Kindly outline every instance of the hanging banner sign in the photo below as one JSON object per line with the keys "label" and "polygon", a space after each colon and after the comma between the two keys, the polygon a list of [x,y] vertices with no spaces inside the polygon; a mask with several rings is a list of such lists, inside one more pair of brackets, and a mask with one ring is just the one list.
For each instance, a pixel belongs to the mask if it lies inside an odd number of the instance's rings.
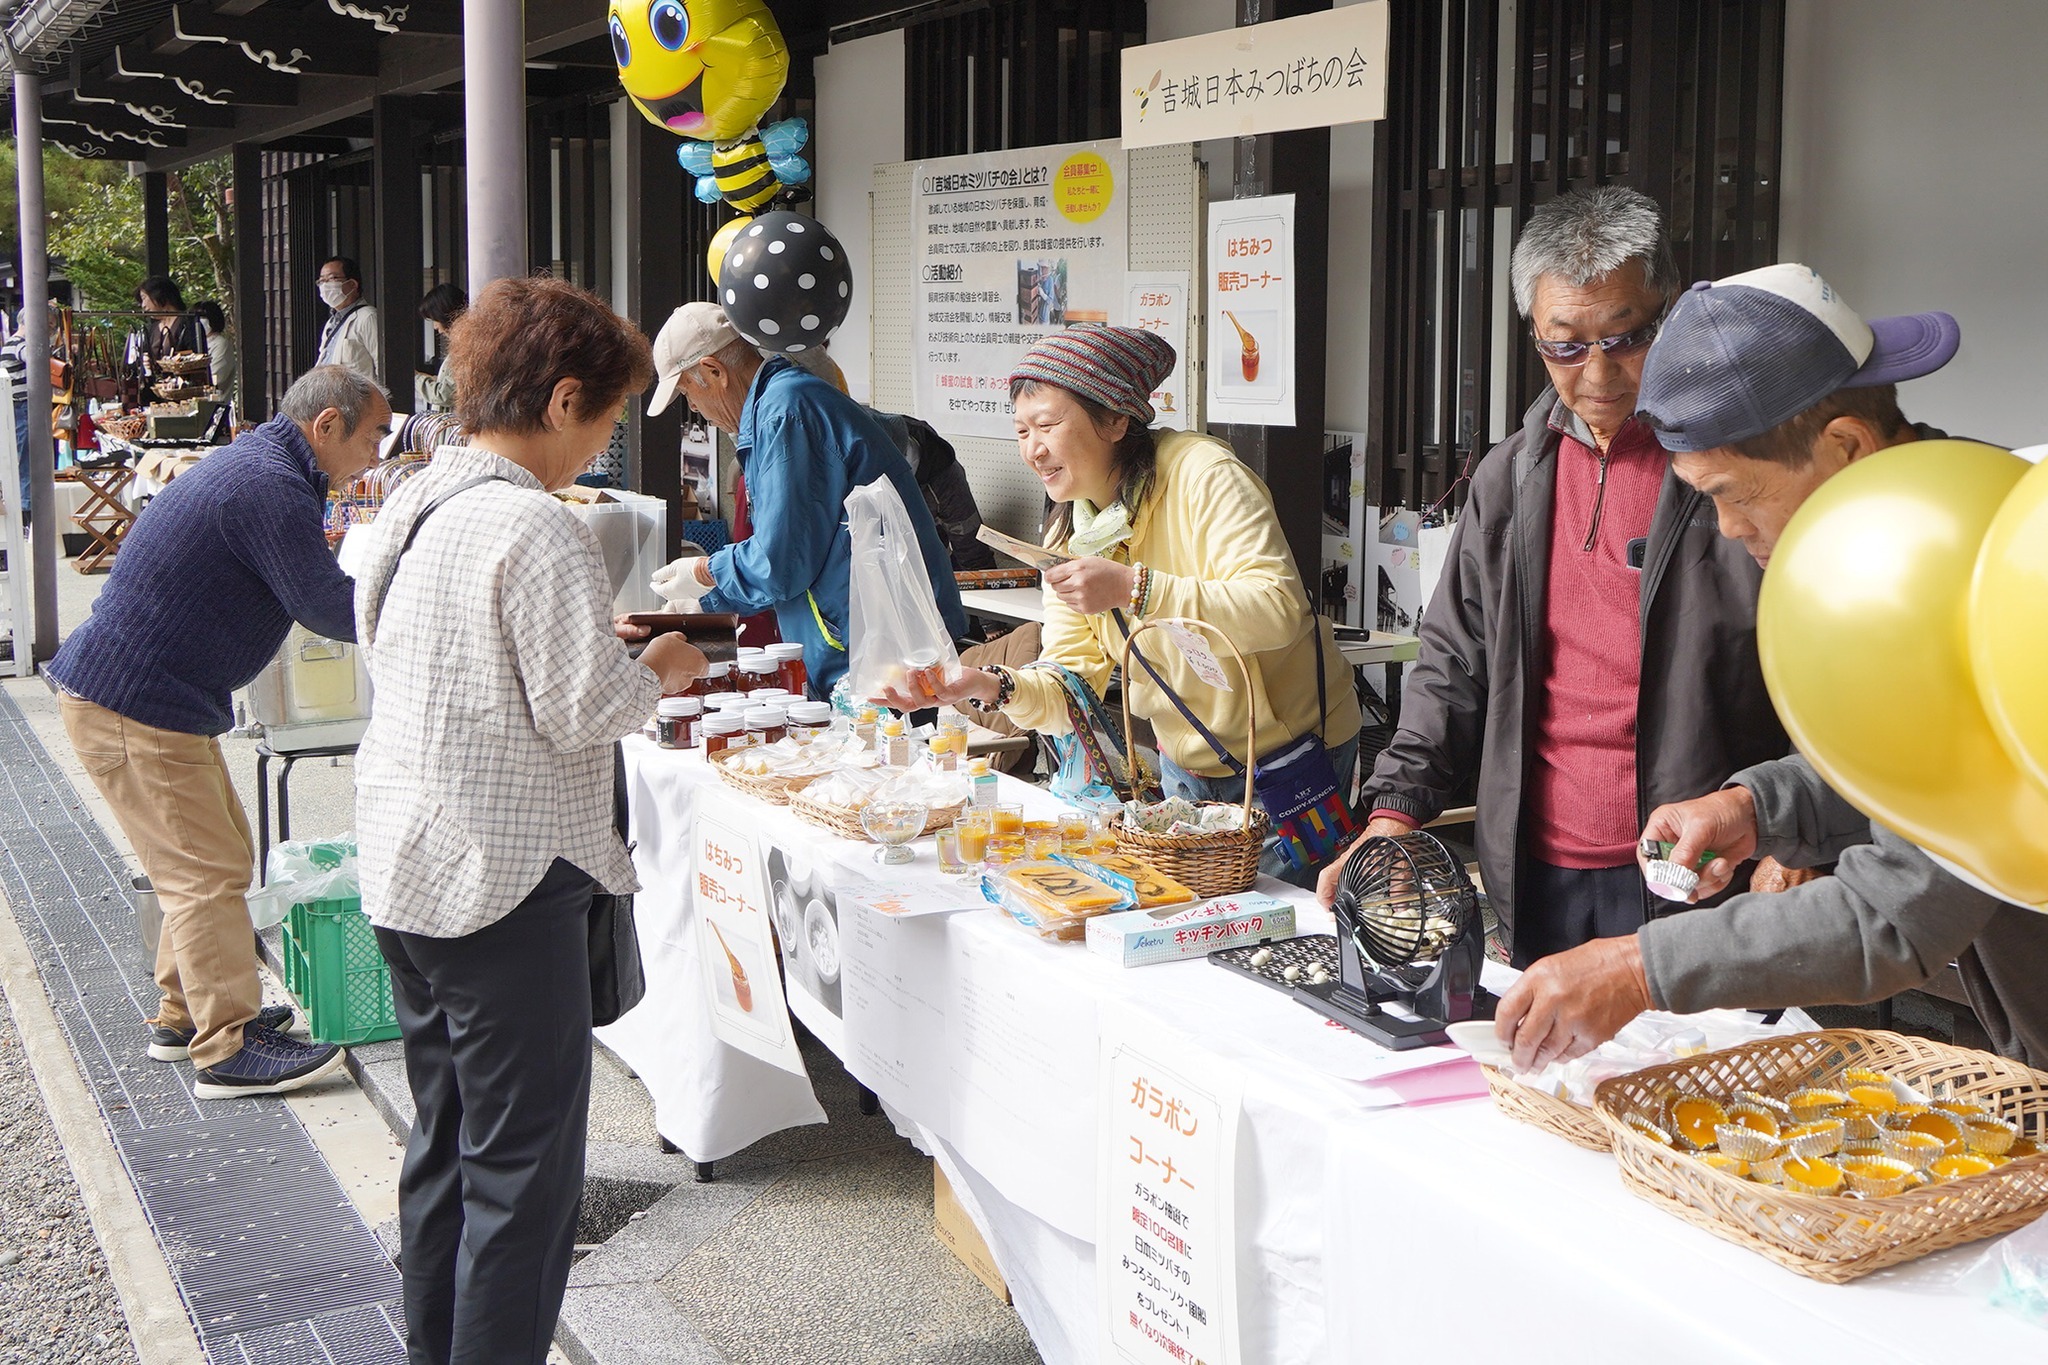
{"label": "hanging banner sign", "polygon": [[1187,272],[1131,272],[1126,275],[1125,325],[1155,332],[1167,340],[1175,349],[1176,365],[1150,397],[1156,413],[1154,427],[1184,431],[1197,429],[1188,383],[1190,338],[1188,302],[1191,282]]}
{"label": "hanging banner sign", "polygon": [[916,247],[913,378],[916,414],[944,434],[1009,440],[1014,436],[1007,377],[1034,343],[1071,323],[1121,321],[1128,250],[1125,160],[1119,143],[1099,142],[1019,149],[918,163],[914,168],[910,228]]}
{"label": "hanging banner sign", "polygon": [[1198,1075],[1178,1058],[1165,1062],[1155,1042],[1138,1043],[1139,1030],[1123,1031],[1105,1017],[1100,1106],[1103,1143],[1098,1188],[1101,1205],[1096,1254],[1107,1348],[1102,1359],[1126,1365],[1227,1365],[1240,1359],[1237,1325],[1234,1209],[1235,1139],[1241,1100],[1233,1074]]}
{"label": "hanging banner sign", "polygon": [[1206,286],[1208,341],[1205,417],[1208,422],[1291,427],[1295,422],[1295,293],[1293,251],[1295,196],[1280,195],[1217,202],[1210,204]]}
{"label": "hanging banner sign", "polygon": [[806,1074],[794,1037],[781,985],[773,939],[766,908],[768,900],[760,848],[754,836],[726,825],[707,812],[699,814],[694,829],[696,874],[693,900],[700,939],[699,952],[715,1037],[745,1053],[799,1075]]}
{"label": "hanging banner sign", "polygon": [[1129,149],[1376,120],[1385,117],[1389,11],[1387,0],[1372,0],[1331,10],[1122,50],[1122,145]]}

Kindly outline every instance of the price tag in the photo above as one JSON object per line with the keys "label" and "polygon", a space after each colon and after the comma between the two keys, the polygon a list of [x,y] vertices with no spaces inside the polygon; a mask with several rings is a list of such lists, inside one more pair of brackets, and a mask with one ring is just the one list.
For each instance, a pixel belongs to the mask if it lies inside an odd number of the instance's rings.
{"label": "price tag", "polygon": [[1172,622],[1164,622],[1161,627],[1201,680],[1208,685],[1227,692],[1234,690],[1219,660],[1200,635],[1186,627]]}

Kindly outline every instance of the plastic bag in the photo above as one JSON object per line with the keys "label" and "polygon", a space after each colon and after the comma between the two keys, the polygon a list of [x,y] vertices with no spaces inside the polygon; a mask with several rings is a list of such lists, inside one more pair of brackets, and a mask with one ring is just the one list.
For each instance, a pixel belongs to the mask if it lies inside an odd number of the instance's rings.
{"label": "plastic bag", "polygon": [[2048,1217],[2044,1217],[1991,1244],[1967,1277],[1968,1281],[1986,1289],[1991,1304],[2017,1314],[2022,1320],[2048,1330]]}
{"label": "plastic bag", "polygon": [[266,865],[266,885],[250,889],[246,898],[252,923],[259,931],[283,922],[291,905],[360,897],[355,843],[351,836],[338,840],[287,841],[272,847]]}
{"label": "plastic bag", "polygon": [[915,528],[894,486],[885,477],[853,491],[846,500],[851,546],[849,621],[849,685],[854,698],[874,698],[886,687],[907,688],[913,672],[948,678],[958,676],[959,664],[954,642],[939,610]]}

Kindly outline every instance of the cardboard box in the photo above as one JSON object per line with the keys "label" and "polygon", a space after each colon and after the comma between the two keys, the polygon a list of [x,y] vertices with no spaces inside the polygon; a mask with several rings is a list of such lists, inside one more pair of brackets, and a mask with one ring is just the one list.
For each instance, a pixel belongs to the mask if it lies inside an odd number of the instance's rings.
{"label": "cardboard box", "polygon": [[942,1169],[934,1162],[935,1235],[966,1268],[1006,1305],[1012,1304],[1011,1294],[982,1236],[958,1200]]}
{"label": "cardboard box", "polygon": [[1179,960],[1234,946],[1294,935],[1295,908],[1283,900],[1256,893],[1245,893],[1191,904],[1101,915],[1087,921],[1086,940],[1089,948],[1127,967]]}

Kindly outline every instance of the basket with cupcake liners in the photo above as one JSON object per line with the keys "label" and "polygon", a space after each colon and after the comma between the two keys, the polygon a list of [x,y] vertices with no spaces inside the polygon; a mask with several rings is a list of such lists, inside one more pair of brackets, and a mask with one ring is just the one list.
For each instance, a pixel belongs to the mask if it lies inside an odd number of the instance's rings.
{"label": "basket with cupcake liners", "polygon": [[[800,819],[857,842],[876,843],[861,824],[861,808],[835,806],[808,799],[800,789],[789,797],[788,804],[792,812]],[[929,837],[953,822],[964,808],[964,803],[930,808],[923,829],[918,837]]]}
{"label": "basket with cupcake liners", "polygon": [[[788,805],[794,794],[825,776],[822,772],[793,775],[772,773],[757,774],[740,771],[739,762],[750,751],[743,749],[723,754],[711,760],[710,765],[722,782],[736,790],[771,804]],[[858,811],[854,820],[858,823]]]}
{"label": "basket with cupcake liners", "polygon": [[[1133,828],[1118,815],[1110,818],[1119,854],[1139,858],[1204,898],[1242,893],[1252,888],[1257,879],[1260,854],[1271,823],[1266,811],[1254,804],[1253,762],[1245,763],[1243,819],[1235,828],[1181,834],[1155,833]],[[1257,755],[1258,680],[1234,643],[1213,626],[1193,618],[1158,618],[1140,623],[1125,636],[1121,669],[1128,690],[1134,675],[1131,668],[1133,650],[1139,637],[1151,629],[1171,625],[1202,630],[1221,641],[1238,664],[1253,695],[1248,711],[1247,755]],[[1138,754],[1132,727],[1133,706],[1124,705],[1125,754]],[[1231,806],[1235,803],[1199,802],[1199,806]]]}
{"label": "basket with cupcake liners", "polygon": [[1530,1124],[1587,1150],[1604,1153],[1613,1150],[1607,1126],[1593,1109],[1529,1086],[1496,1067],[1482,1065],[1481,1070],[1486,1080],[1495,1107],[1511,1119]]}
{"label": "basket with cupcake liners", "polygon": [[[1886,1032],[1831,1030],[1769,1039],[1647,1068],[1600,1083],[1593,1106],[1608,1130],[1624,1183],[1632,1192],[1697,1226],[1816,1280],[1837,1284],[1962,1244],[2012,1231],[2048,1213],[2048,1152],[2008,1159],[1974,1156],[1938,1158],[1926,1144],[1891,1134],[1883,1146],[1855,1162],[1854,1180],[1810,1179],[1808,1193],[1744,1178],[1735,1172],[1746,1160],[1739,1150],[1697,1155],[1677,1147],[1665,1128],[1674,1103],[1688,1096],[1757,1097],[1731,1103],[1717,1134],[1740,1137],[1745,1115],[1774,1106],[1801,1129],[1796,1142],[1760,1143],[1753,1165],[1802,1163],[1802,1173],[1833,1176],[1837,1170],[1823,1153],[1831,1144],[1846,1152],[1876,1145],[1848,1122],[1839,1133],[1813,1107],[1803,1114],[1785,1101],[1820,1090],[1845,1090],[1844,1073],[1859,1069],[1883,1073],[1935,1101],[1981,1104],[2035,1142],[2048,1141],[2048,1075],[1988,1053]],[[1946,1179],[1914,1186],[1915,1172],[1930,1167]]]}

